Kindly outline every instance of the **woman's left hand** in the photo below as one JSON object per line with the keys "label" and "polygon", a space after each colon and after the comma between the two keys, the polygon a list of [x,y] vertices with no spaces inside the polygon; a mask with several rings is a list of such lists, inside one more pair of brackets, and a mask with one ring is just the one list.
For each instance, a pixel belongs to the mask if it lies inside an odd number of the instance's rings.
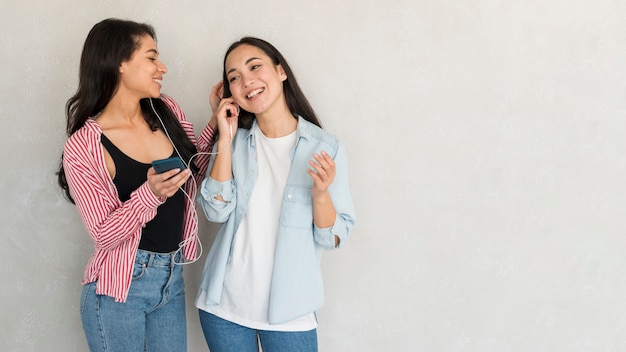
{"label": "woman's left hand", "polygon": [[310,160],[309,163],[314,170],[307,169],[307,171],[313,180],[313,186],[311,192],[313,198],[323,195],[327,192],[328,188],[334,180],[336,172],[334,160],[325,152],[322,150],[321,155],[317,154],[313,155],[314,160]]}

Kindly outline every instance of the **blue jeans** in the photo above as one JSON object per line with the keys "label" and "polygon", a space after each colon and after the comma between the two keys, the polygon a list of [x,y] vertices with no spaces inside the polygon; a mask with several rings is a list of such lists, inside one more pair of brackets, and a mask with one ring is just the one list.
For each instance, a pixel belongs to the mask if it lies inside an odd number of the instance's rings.
{"label": "blue jeans", "polygon": [[220,318],[203,310],[199,310],[200,320],[203,331],[208,347],[211,352],[259,352],[259,342],[264,352],[317,352],[318,350],[316,329],[300,332],[290,332],[257,330],[245,327]]}
{"label": "blue jeans", "polygon": [[127,300],[123,303],[116,302],[113,297],[95,294],[96,283],[92,282],[83,286],[80,308],[81,317],[89,348],[91,352],[166,351],[187,351],[184,283],[181,265],[174,265],[174,260],[180,263],[180,250],[176,255],[155,253],[138,249],[133,271],[133,277]]}

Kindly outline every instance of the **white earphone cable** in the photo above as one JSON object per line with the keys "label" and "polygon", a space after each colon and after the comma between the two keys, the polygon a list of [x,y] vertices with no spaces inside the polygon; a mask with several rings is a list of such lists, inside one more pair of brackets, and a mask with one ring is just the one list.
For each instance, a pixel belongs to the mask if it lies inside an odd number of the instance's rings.
{"label": "white earphone cable", "polygon": [[[199,155],[215,155],[220,153],[222,151],[212,152],[199,152],[191,156],[188,163],[184,160],[172,139],[162,119],[155,109],[151,97],[149,99],[152,110],[155,114],[160,122],[164,132],[171,143],[176,153],[185,166],[189,169],[192,162],[193,158]],[[198,225],[196,226],[195,230],[191,237],[184,240],[179,243],[177,252],[192,241],[197,241],[199,248],[199,253],[193,260],[182,262],[175,262],[176,265],[181,265],[192,264],[202,257],[203,249],[198,233]],[[195,202],[182,186],[181,189],[190,203],[190,208],[193,212],[196,224],[198,224],[198,213],[195,204]],[[232,125],[229,124],[230,132],[230,142],[232,145],[232,140],[233,134]],[[195,179],[192,174],[191,179],[194,183],[196,191],[199,188]]]}

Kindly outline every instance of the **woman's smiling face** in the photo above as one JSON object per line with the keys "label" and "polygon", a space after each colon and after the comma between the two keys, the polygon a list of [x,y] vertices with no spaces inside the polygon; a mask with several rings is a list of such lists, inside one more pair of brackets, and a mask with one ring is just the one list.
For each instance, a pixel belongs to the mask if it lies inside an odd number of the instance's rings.
{"label": "woman's smiling face", "polygon": [[244,44],[230,51],[225,62],[225,69],[232,97],[241,108],[255,114],[262,114],[269,111],[278,103],[284,105],[285,101],[283,93],[283,82],[287,77],[281,65],[275,65],[267,54],[261,49],[255,46]]}
{"label": "woman's smiling face", "polygon": [[138,99],[150,97],[155,98],[159,97],[162,84],[163,75],[167,72],[167,68],[159,59],[159,53],[154,39],[148,35],[144,35],[139,40],[140,45],[135,51],[129,61],[121,62],[120,69],[121,74],[120,83],[128,92],[137,95]]}

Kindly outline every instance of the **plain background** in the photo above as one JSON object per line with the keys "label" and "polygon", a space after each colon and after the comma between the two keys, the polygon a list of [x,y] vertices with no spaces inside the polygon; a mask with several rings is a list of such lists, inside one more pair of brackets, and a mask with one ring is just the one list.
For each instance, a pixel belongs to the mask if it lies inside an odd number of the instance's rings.
{"label": "plain background", "polygon": [[[626,351],[626,245],[624,215],[626,208],[626,2],[619,0],[483,0],[209,1],[205,0],[155,1],[26,1],[4,3],[0,18],[0,86],[1,224],[0,351],[83,351],[87,349],[78,314],[81,273],[93,246],[73,206],[63,199],[54,175],[65,138],[64,104],[76,89],[80,52],[89,28],[107,16],[148,22],[156,27],[161,58],[169,67],[162,90],[175,98],[199,131],[209,119],[208,93],[220,77],[223,54],[230,43],[246,34],[268,39],[283,52],[328,131],[340,136],[348,151],[352,192],[357,208],[357,225],[343,250],[323,254],[326,304],[319,312],[320,351]],[[202,262],[185,268],[188,298],[189,351],[206,350],[193,303]],[[206,252],[218,227],[202,220],[201,237]]]}

